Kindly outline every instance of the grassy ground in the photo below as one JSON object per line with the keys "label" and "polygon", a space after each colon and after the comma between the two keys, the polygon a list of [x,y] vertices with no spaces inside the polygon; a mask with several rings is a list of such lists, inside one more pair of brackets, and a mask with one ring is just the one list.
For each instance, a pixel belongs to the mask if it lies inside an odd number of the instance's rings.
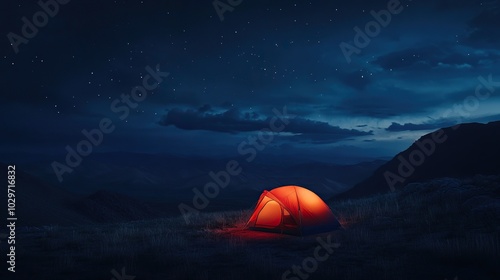
{"label": "grassy ground", "polygon": [[[55,227],[33,228],[18,232],[17,263],[16,276],[2,279],[133,279],[114,276],[111,271],[115,269],[119,275],[124,267],[126,275],[136,276],[135,280],[148,279],[307,279],[346,279],[474,279],[499,279],[500,272],[498,261],[500,254],[498,212],[499,177],[475,179],[471,181],[438,180],[430,183],[410,185],[405,190],[366,199],[331,203],[331,207],[345,229],[316,236],[298,237],[245,231],[243,227],[252,210],[201,214],[192,219],[188,226],[181,217],[116,224],[74,227]],[[315,248],[319,246],[318,237],[340,244],[325,261],[319,261],[307,272],[302,269],[303,275],[282,275],[294,265],[302,265],[305,258],[314,257]]]}

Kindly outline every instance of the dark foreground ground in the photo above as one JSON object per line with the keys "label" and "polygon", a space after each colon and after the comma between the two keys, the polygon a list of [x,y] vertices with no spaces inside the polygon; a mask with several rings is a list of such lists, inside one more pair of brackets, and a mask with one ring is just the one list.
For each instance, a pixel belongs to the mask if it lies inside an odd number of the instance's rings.
{"label": "dark foreground ground", "polygon": [[[500,177],[478,177],[469,180],[441,179],[422,184],[413,184],[400,191],[370,198],[350,201],[330,202],[331,207],[345,229],[316,236],[298,237],[244,231],[243,227],[252,210],[230,212],[204,213],[192,218],[188,226],[181,217],[115,224],[75,227],[47,227],[18,229],[16,274],[6,273],[6,263],[2,262],[1,279],[114,279],[118,280],[191,279],[384,279],[500,279],[499,253],[500,211]],[[6,251],[6,242],[1,242],[2,252]],[[324,243],[333,243],[326,249]]]}

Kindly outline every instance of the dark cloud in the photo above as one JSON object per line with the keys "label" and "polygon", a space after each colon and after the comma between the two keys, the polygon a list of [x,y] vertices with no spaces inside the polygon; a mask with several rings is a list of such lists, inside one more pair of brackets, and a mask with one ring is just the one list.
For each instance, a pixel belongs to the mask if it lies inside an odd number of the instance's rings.
{"label": "dark cloud", "polygon": [[398,69],[412,66],[419,63],[424,64],[428,64],[427,60],[430,55],[434,57],[437,55],[443,55],[443,52],[439,48],[435,47],[427,47],[425,48],[413,48],[402,50],[395,51],[378,57],[374,62],[376,64],[382,67],[387,70],[390,69]]}
{"label": "dark cloud", "polygon": [[469,22],[469,26],[472,30],[465,42],[475,46],[490,47],[500,47],[500,10],[499,1],[490,1],[485,4],[485,9],[479,14],[475,17]]}
{"label": "dark cloud", "polygon": [[[159,124],[163,126],[172,126],[184,130],[201,130],[228,133],[253,132],[262,130],[269,127],[273,116],[263,116],[255,112],[242,112],[235,108],[229,109],[218,113],[213,111],[210,106],[206,105],[197,109],[181,109],[177,108],[169,111],[162,119]],[[288,124],[285,125],[283,131],[297,135],[286,136],[281,139],[286,140],[290,140],[302,142],[328,143],[337,141],[348,137],[369,135],[373,132],[366,132],[353,129],[344,129],[337,126],[333,126],[328,123],[299,117],[287,119]],[[278,122],[277,126],[281,126]]]}
{"label": "dark cloud", "polygon": [[332,109],[337,110],[345,114],[359,116],[365,116],[377,118],[384,118],[404,115],[410,113],[419,113],[424,112],[430,108],[437,106],[447,101],[441,96],[437,95],[424,94],[420,94],[416,92],[391,86],[391,87],[375,89],[373,92],[362,94],[355,96],[349,96],[341,100],[338,104],[332,105]]}
{"label": "dark cloud", "polygon": [[347,137],[369,135],[372,133],[370,132],[365,132],[353,129],[343,129],[337,126],[333,126],[325,122],[317,121],[309,119],[301,118],[297,117],[297,118],[292,119],[285,129],[286,132],[307,134],[310,135],[318,135],[322,134],[325,135],[334,136],[339,139]]}
{"label": "dark cloud", "polygon": [[443,122],[426,123],[418,124],[409,123],[401,124],[394,122],[385,130],[393,132],[408,131],[430,130],[432,130],[452,126],[456,124],[450,121],[445,121]]}
{"label": "dark cloud", "polygon": [[198,112],[203,113],[204,113],[208,112],[212,110],[212,107],[210,105],[206,104],[204,105],[199,108],[198,107]]}
{"label": "dark cloud", "polygon": [[471,67],[478,65],[480,59],[484,59],[484,57],[479,57],[475,55],[471,56],[470,54],[458,52],[448,45],[442,45],[438,46],[430,46],[419,48],[412,48],[401,50],[380,56],[373,62],[387,70],[390,69],[395,70],[411,68],[415,70],[424,70],[435,67],[441,67],[445,66],[454,67],[458,69],[463,68],[467,65]]}
{"label": "dark cloud", "polygon": [[347,74],[342,77],[341,76],[341,80],[344,84],[353,88],[360,91],[365,89],[371,82],[371,80],[367,74],[363,72],[359,71],[357,71]]}
{"label": "dark cloud", "polygon": [[301,143],[326,144],[333,143],[337,142],[341,140],[346,140],[351,141],[355,139],[346,137],[372,135],[372,132],[364,132],[356,130],[351,130],[338,128],[338,131],[335,133],[327,133],[323,134],[319,133],[306,133],[298,135],[295,135],[287,137],[281,137],[281,140],[286,141],[291,141]]}
{"label": "dark cloud", "polygon": [[219,113],[208,112],[203,110],[208,105],[206,105],[201,108],[195,110],[193,109],[183,109],[175,108],[167,112],[167,113],[158,124],[165,126],[174,126],[180,129],[187,130],[201,130],[231,133],[254,131],[260,130],[266,126],[265,120],[255,120],[244,114],[242,114],[236,109],[229,109],[223,112]]}
{"label": "dark cloud", "polygon": [[494,114],[496,115],[492,115],[483,117],[475,118],[471,119],[471,122],[490,123],[488,122],[500,121],[500,114]]}

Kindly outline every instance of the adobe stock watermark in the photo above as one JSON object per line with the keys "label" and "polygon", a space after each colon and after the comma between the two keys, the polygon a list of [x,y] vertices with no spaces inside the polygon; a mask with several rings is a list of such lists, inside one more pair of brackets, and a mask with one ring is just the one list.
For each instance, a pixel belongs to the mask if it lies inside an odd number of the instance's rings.
{"label": "adobe stock watermark", "polygon": [[235,8],[236,7],[240,5],[243,1],[244,0],[225,0],[228,2],[226,3],[220,0],[214,0],[212,3],[215,10],[221,22],[224,21],[224,13],[227,12],[233,12]]}
{"label": "adobe stock watermark", "polygon": [[125,267],[122,267],[121,272],[121,274],[117,271],[114,269],[113,268],[110,272],[114,277],[110,279],[112,280],[134,280],[136,277],[137,276],[127,275],[125,271]]}
{"label": "adobe stock watermark", "polygon": [[334,250],[340,247],[341,243],[332,243],[331,236],[332,235],[328,235],[325,241],[320,236],[316,239],[319,244],[315,248],[312,256],[304,258],[300,265],[294,265],[288,270],[283,273],[281,279],[284,280],[301,280],[308,279],[310,275],[317,271],[319,264],[326,261],[333,254]]}
{"label": "adobe stock watermark", "polygon": [[[220,191],[230,185],[231,177],[241,175],[242,168],[237,160],[231,160],[226,163],[225,169],[216,173],[212,171],[208,173],[212,180],[203,186],[203,191],[195,187],[192,190],[194,194],[192,201],[192,206],[181,202],[178,207],[186,223],[190,224],[189,218],[193,215],[196,215],[210,204],[210,199],[214,199],[219,195]],[[285,128],[296,115],[288,114],[286,105],[281,111],[275,108],[273,110],[274,116],[269,119],[268,127],[261,129],[256,136],[250,136],[239,144],[237,149],[240,156],[244,156],[246,161],[249,163],[255,160],[258,152],[263,150],[273,141],[275,136],[284,130]]]}
{"label": "adobe stock watermark", "polygon": [[[94,148],[102,144],[105,134],[110,134],[115,130],[115,126],[110,118],[105,117],[101,119],[97,127],[91,130],[83,129],[81,132],[84,138],[76,144],[74,148],[68,144],[65,148],[66,154],[64,163],[53,161],[51,166],[59,182],[63,182],[63,174],[70,173],[82,163],[83,158],[91,154]],[[144,101],[148,95],[148,91],[153,91],[162,83],[164,78],[168,77],[171,74],[167,72],[161,72],[158,64],[155,71],[149,66],[144,67],[148,74],[143,77],[142,86],[136,86],[132,88],[130,94],[121,94],[121,98],[116,98],[110,105],[110,109],[113,113],[117,114],[119,119],[123,121],[129,117],[131,109],[136,109],[139,105],[139,103]]]}
{"label": "adobe stock watermark", "polygon": [[[416,141],[416,148],[411,151],[406,159],[402,154],[397,157],[399,163],[397,173],[386,171],[384,177],[391,191],[395,191],[395,187],[398,183],[403,184],[408,178],[414,174],[416,168],[424,164],[425,160],[436,152],[438,146],[448,140],[448,136],[442,128],[431,134],[431,137],[427,139]],[[443,113],[442,118],[447,120],[451,114],[457,116],[457,124],[451,128],[456,131],[465,118],[470,117],[471,113],[477,111],[480,107],[480,103],[490,98],[496,89],[500,87],[500,82],[494,82],[491,73],[486,79],[482,75],[477,78],[479,82],[474,93],[466,97],[462,103],[455,104]]]}
{"label": "adobe stock watermark", "polygon": [[370,44],[372,39],[377,36],[381,33],[382,27],[385,28],[391,23],[393,15],[399,14],[403,11],[404,7],[399,0],[390,0],[387,4],[387,9],[380,10],[378,13],[373,10],[369,12],[375,20],[370,21],[365,25],[364,30],[357,26],[354,27],[355,34],[352,43],[353,41],[354,47],[351,43],[341,42],[339,46],[348,64],[352,62],[351,56],[354,54],[360,54],[362,49],[366,48]]}
{"label": "adobe stock watermark", "polygon": [[47,25],[49,21],[49,17],[52,18],[58,14],[60,9],[60,5],[64,5],[69,4],[70,0],[41,0],[37,2],[41,9],[33,14],[31,21],[26,17],[22,17],[21,20],[23,24],[21,28],[21,36],[13,32],[8,32],[7,37],[16,55],[19,51],[19,46],[22,44],[29,44],[29,39],[33,39],[39,32],[39,28],[43,28]]}

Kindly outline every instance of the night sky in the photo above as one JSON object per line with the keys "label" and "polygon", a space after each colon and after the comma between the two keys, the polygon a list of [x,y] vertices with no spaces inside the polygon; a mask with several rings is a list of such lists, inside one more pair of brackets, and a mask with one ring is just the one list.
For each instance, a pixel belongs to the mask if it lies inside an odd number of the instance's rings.
{"label": "night sky", "polygon": [[[4,38],[1,45],[2,95],[0,110],[2,121],[1,152],[64,154],[66,145],[73,146],[84,137],[81,130],[98,128],[102,118],[109,118],[116,127],[94,151],[101,152],[130,152],[217,156],[237,156],[239,144],[268,126],[276,110],[295,116],[264,150],[271,155],[292,154],[307,158],[335,159],[350,157],[359,159],[394,156],[422,135],[438,128],[460,122],[486,122],[500,119],[500,89],[481,101],[474,97],[480,76],[500,82],[500,18],[498,1],[401,1],[401,8],[370,42],[347,60],[339,46],[343,42],[354,46],[355,26],[362,28],[375,18],[369,12],[387,9],[388,1],[256,1],[244,0],[220,18],[211,1],[72,1],[59,7],[59,11],[25,44],[19,44],[17,55],[9,40],[9,32],[22,35],[23,17],[30,19],[42,8],[34,1],[4,1],[1,13],[1,28]],[[141,84],[148,67],[170,73],[157,88],[152,91],[123,120],[111,108],[112,102]]]}

